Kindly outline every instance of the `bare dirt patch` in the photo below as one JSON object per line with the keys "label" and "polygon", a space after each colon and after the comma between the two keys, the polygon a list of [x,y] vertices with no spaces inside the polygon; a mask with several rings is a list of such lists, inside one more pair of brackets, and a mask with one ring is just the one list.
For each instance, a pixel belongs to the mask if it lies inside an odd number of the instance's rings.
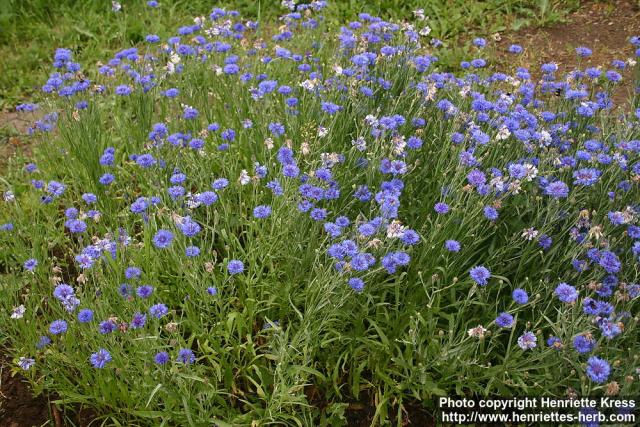
{"label": "bare dirt patch", "polygon": [[11,376],[10,361],[0,352],[0,425],[8,427],[23,427],[40,426],[51,420],[48,400],[42,396],[34,397],[24,378],[19,375]]}
{"label": "bare dirt patch", "polygon": [[[579,68],[602,66],[603,71],[613,69],[611,62],[616,59],[623,61],[633,58],[635,49],[629,42],[631,36],[640,35],[640,0],[588,1],[569,16],[566,23],[540,28],[531,28],[508,34],[503,34],[498,46],[501,60],[513,60],[513,56],[504,53],[513,42],[519,44],[526,50],[517,60],[519,65],[529,68],[535,77],[539,77],[540,64],[552,62],[558,64],[559,74]],[[631,81],[627,79],[614,93],[614,100],[617,105],[628,99],[634,88]],[[583,46],[592,49],[592,56],[585,58],[579,58],[574,49]]]}

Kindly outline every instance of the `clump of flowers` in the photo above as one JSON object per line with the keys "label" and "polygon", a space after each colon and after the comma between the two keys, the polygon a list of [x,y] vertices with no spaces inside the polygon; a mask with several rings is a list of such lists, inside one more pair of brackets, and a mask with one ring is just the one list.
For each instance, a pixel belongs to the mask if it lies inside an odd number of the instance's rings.
{"label": "clump of flowers", "polygon": [[[34,381],[46,377],[46,387],[73,383],[97,408],[171,424],[208,424],[223,419],[239,425],[260,417],[274,424],[319,420],[327,408],[313,408],[309,383],[338,403],[366,390],[380,390],[374,401],[391,406],[411,398],[430,399],[436,387],[449,393],[476,390],[562,394],[572,390],[614,382],[628,395],[638,394],[637,360],[623,355],[638,352],[640,222],[640,116],[636,107],[613,112],[613,90],[639,69],[635,59],[617,62],[613,70],[581,68],[562,76],[554,62],[529,71],[516,60],[499,70],[484,55],[488,40],[476,38],[469,57],[453,71],[439,65],[443,43],[431,37],[424,11],[415,13],[415,22],[395,23],[365,13],[335,29],[321,16],[328,3],[318,0],[299,4],[287,0],[278,25],[264,29],[235,11],[215,8],[171,36],[147,34],[142,45],[121,50],[95,67],[83,70],[70,49],[55,49],[52,72],[42,87],[44,115],[33,124],[34,158],[10,176],[1,209],[0,244],[8,249],[0,264],[9,284],[2,304],[17,366]],[[515,59],[524,49],[513,44],[506,49]],[[584,59],[593,53],[581,46],[575,52]],[[33,103],[20,105],[18,111],[36,111]],[[165,5],[149,1],[149,14]]]}

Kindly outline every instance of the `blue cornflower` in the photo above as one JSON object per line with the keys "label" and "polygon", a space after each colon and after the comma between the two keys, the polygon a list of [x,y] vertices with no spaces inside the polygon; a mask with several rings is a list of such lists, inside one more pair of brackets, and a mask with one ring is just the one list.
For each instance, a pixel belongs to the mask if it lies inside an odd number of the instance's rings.
{"label": "blue cornflower", "polygon": [[168,313],[168,309],[165,304],[160,303],[155,305],[154,305],[149,308],[149,313],[154,317],[158,319],[162,318],[164,316]]}
{"label": "blue cornflower", "polygon": [[115,94],[121,96],[126,96],[132,93],[132,88],[127,85],[118,85],[115,90]]}
{"label": "blue cornflower", "polygon": [[483,209],[483,213],[486,218],[492,221],[494,221],[499,217],[499,213],[498,212],[494,207],[490,206],[485,206]]}
{"label": "blue cornflower", "polygon": [[36,346],[37,349],[41,349],[45,347],[50,344],[51,344],[52,341],[51,340],[48,336],[40,336]]}
{"label": "blue cornflower", "polygon": [[400,239],[401,239],[404,244],[409,245],[413,245],[417,244],[420,240],[420,236],[413,230],[409,229],[404,231]]}
{"label": "blue cornflower", "polygon": [[537,338],[532,332],[528,331],[522,335],[518,338],[517,342],[520,348],[524,350],[526,350],[534,348],[537,346]]}
{"label": "blue cornflower", "polygon": [[623,212],[617,211],[610,211],[612,212],[608,212],[608,218],[612,225],[621,225],[625,223],[625,216]]}
{"label": "blue cornflower", "polygon": [[445,249],[449,251],[450,252],[459,252],[461,248],[461,244],[458,241],[454,240],[447,240],[444,245]]}
{"label": "blue cornflower", "polygon": [[322,102],[321,105],[321,110],[326,113],[332,115],[336,113],[342,109],[342,107],[333,103],[329,102]]}
{"label": "blue cornflower", "polygon": [[192,107],[185,107],[183,111],[183,118],[187,120],[191,120],[196,118],[200,115],[199,114],[198,110]]}
{"label": "blue cornflower", "polygon": [[498,316],[495,321],[497,326],[504,328],[509,328],[513,326],[514,320],[513,316],[510,314],[505,312],[501,312]]}
{"label": "blue cornflower", "polygon": [[527,303],[529,299],[528,293],[523,289],[518,288],[513,291],[512,296],[513,300],[518,304],[522,305]]}
{"label": "blue cornflower", "polygon": [[130,323],[130,327],[133,329],[138,329],[143,328],[146,322],[146,315],[138,312],[134,314]]}
{"label": "blue cornflower", "polygon": [[232,275],[238,274],[243,272],[244,270],[244,265],[242,261],[238,260],[230,260],[227,265],[227,271]]}
{"label": "blue cornflower", "polygon": [[109,173],[104,173],[99,179],[99,183],[103,185],[110,185],[115,180],[115,176],[114,175]]}
{"label": "blue cornflower", "polygon": [[168,247],[171,243],[173,239],[173,235],[170,231],[166,230],[159,230],[153,238],[153,244],[158,248],[163,249]]}
{"label": "blue cornflower", "polygon": [[150,297],[153,292],[153,287],[149,285],[141,285],[143,286],[139,286],[136,290],[136,295],[139,297],[144,299]]}
{"label": "blue cornflower", "polygon": [[99,333],[104,334],[108,334],[113,332],[117,329],[117,325],[114,321],[110,320],[101,321],[98,327]]}
{"label": "blue cornflower", "polygon": [[275,137],[283,135],[285,132],[285,126],[280,123],[274,122],[276,123],[270,123],[268,126],[269,130]]}
{"label": "blue cornflower", "polygon": [[78,316],[78,321],[81,323],[87,323],[92,321],[93,319],[93,311],[89,309],[83,309],[79,311]]}
{"label": "blue cornflower", "polygon": [[580,334],[573,338],[573,347],[578,353],[583,354],[591,352],[595,346],[596,342],[591,335]]}
{"label": "blue cornflower", "polygon": [[201,230],[201,226],[196,222],[192,220],[189,218],[185,218],[180,227],[181,232],[187,237],[193,237],[197,235]]}
{"label": "blue cornflower", "polygon": [[310,216],[313,220],[318,221],[324,220],[326,218],[328,214],[327,210],[322,208],[315,208],[311,211]]}
{"label": "blue cornflower", "polygon": [[592,52],[591,49],[590,49],[586,47],[579,47],[575,49],[578,56],[582,57],[586,57],[591,56]]}
{"label": "blue cornflower", "polygon": [[162,351],[157,353],[154,357],[154,362],[159,365],[163,365],[167,363],[170,359],[170,357],[168,353],[164,351]]}
{"label": "blue cornflower", "polygon": [[467,178],[468,182],[472,185],[474,186],[478,186],[482,185],[486,183],[486,177],[484,173],[478,169],[474,169],[468,173]]}
{"label": "blue cornflower", "polygon": [[49,330],[51,334],[56,335],[62,334],[66,332],[68,327],[66,321],[62,320],[54,320],[50,325]]}
{"label": "blue cornflower", "polygon": [[397,271],[397,267],[402,266],[408,265],[410,261],[410,256],[405,252],[397,251],[399,252],[392,252],[384,256],[381,261],[382,266],[384,267],[389,274],[393,274]]}
{"label": "blue cornflower", "polygon": [[545,194],[557,199],[564,198],[568,196],[569,192],[569,188],[564,182],[560,181],[555,181],[548,184],[544,189]]}
{"label": "blue cornflower", "polygon": [[555,336],[551,336],[547,341],[547,345],[552,348],[556,350],[561,350],[563,346],[562,342],[559,338]]}
{"label": "blue cornflower", "polygon": [[56,181],[50,181],[47,185],[47,192],[53,196],[53,197],[57,197],[61,196],[64,192],[66,187],[61,183]]}
{"label": "blue cornflower", "polygon": [[200,255],[200,248],[196,246],[189,246],[185,248],[185,255],[188,257],[196,257]]}
{"label": "blue cornflower", "polygon": [[153,166],[157,163],[154,157],[150,154],[144,154],[136,156],[135,161],[138,165],[144,168],[149,168]]}
{"label": "blue cornflower", "polygon": [[91,193],[85,193],[82,195],[82,199],[88,204],[92,204],[96,202],[97,201],[97,197],[95,194]]}
{"label": "blue cornflower", "polygon": [[574,181],[574,185],[590,186],[594,185],[599,179],[601,175],[601,171],[597,169],[593,168],[584,168],[577,170],[573,173]]}
{"label": "blue cornflower", "polygon": [[600,384],[605,382],[608,378],[610,374],[611,369],[609,364],[606,360],[599,358],[595,356],[591,356],[587,361],[587,365],[586,372],[589,378],[594,382]]}
{"label": "blue cornflower", "polygon": [[359,278],[353,277],[348,280],[348,284],[353,290],[357,292],[361,292],[363,289],[365,284],[364,284],[363,280]]}
{"label": "blue cornflower", "polygon": [[485,47],[487,43],[486,39],[482,38],[476,38],[473,40],[473,44],[477,47],[479,48],[483,48]]}
{"label": "blue cornflower", "polygon": [[90,362],[93,367],[100,369],[104,368],[106,364],[112,360],[110,353],[105,349],[101,348],[95,353],[91,354],[90,358]]}
{"label": "blue cornflower", "polygon": [[448,204],[447,204],[443,202],[440,202],[435,204],[434,209],[438,214],[444,214],[448,213],[450,208],[449,208]]}
{"label": "blue cornflower", "polygon": [[220,190],[225,188],[228,186],[229,182],[226,178],[219,178],[215,180],[211,185],[214,190]]}
{"label": "blue cornflower", "polygon": [[53,293],[54,297],[60,301],[62,301],[70,297],[75,295],[75,293],[74,289],[70,286],[64,283],[60,283],[62,284],[57,285]]}
{"label": "blue cornflower", "polygon": [[190,364],[194,362],[195,360],[195,356],[192,350],[184,348],[183,348],[179,350],[177,360],[182,363],[185,364]]}
{"label": "blue cornflower", "polygon": [[335,223],[340,227],[345,227],[349,226],[350,222],[349,218],[345,216],[341,216],[337,218],[336,219]]}
{"label": "blue cornflower", "polygon": [[262,219],[267,218],[271,213],[271,207],[267,205],[260,205],[256,207],[255,207],[253,211],[253,215],[255,218]]}
{"label": "blue cornflower", "polygon": [[600,255],[599,265],[606,270],[609,274],[614,274],[620,271],[621,263],[619,259],[613,252],[607,251],[602,251]]}
{"label": "blue cornflower", "polygon": [[551,246],[553,241],[551,237],[546,234],[542,234],[538,239],[538,245],[544,249],[545,250],[549,249]]}
{"label": "blue cornflower", "polygon": [[139,279],[142,273],[141,269],[137,267],[128,267],[125,271],[125,275],[126,279]]}
{"label": "blue cornflower", "polygon": [[519,54],[523,52],[523,48],[519,45],[516,44],[512,44],[508,49],[509,52],[515,54]]}
{"label": "blue cornflower", "polygon": [[605,73],[605,77],[612,82],[616,83],[622,80],[622,76],[617,72],[612,70],[610,70]]}
{"label": "blue cornflower", "polygon": [[485,286],[488,284],[488,280],[491,276],[490,270],[481,265],[480,266],[476,266],[472,268],[469,272],[470,277],[472,278],[474,282],[481,286]]}
{"label": "blue cornflower", "polygon": [[67,227],[71,233],[82,233],[86,230],[87,226],[85,222],[81,220],[76,219],[72,219],[65,222],[66,229]]}
{"label": "blue cornflower", "polygon": [[170,88],[168,89],[162,93],[165,97],[172,98],[174,98],[178,96],[180,92],[179,89],[175,88]]}
{"label": "blue cornflower", "polygon": [[353,270],[358,271],[365,271],[370,267],[371,263],[371,255],[366,253],[359,253],[353,257],[350,264]]}
{"label": "blue cornflower", "polygon": [[218,200],[218,194],[212,191],[207,191],[197,195],[196,200],[206,206],[209,206],[214,203]]}
{"label": "blue cornflower", "polygon": [[567,303],[571,303],[575,302],[578,297],[578,292],[575,287],[563,282],[558,285],[555,290],[555,293],[561,301]]}

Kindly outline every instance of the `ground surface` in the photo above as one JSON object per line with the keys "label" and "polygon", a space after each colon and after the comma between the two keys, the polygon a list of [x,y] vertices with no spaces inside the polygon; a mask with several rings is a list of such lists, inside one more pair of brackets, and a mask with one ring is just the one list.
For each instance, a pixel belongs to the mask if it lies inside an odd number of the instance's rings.
{"label": "ground surface", "polygon": [[[612,0],[604,2],[587,2],[568,17],[568,22],[544,28],[537,28],[502,34],[497,46],[503,51],[512,43],[518,43],[526,48],[526,53],[521,59],[522,65],[534,68],[545,62],[557,62],[561,72],[572,69],[579,63],[574,49],[579,46],[587,46],[593,50],[593,56],[582,60],[582,64],[609,66],[613,59],[625,60],[633,53],[627,39],[633,35],[640,35],[640,2],[628,0]],[[11,377],[7,359],[0,356],[0,426],[15,427],[41,426],[47,422],[51,425],[63,425],[61,415],[49,405],[49,399],[45,396],[34,397],[20,376]],[[27,129],[27,123],[14,112],[0,112],[0,171],[8,158],[19,150],[28,153],[29,147],[19,135]],[[345,414],[351,426],[368,426],[375,412],[367,401],[350,405]],[[432,419],[417,405],[403,420],[405,425],[432,425]],[[616,93],[616,101],[624,101],[632,87],[624,87]],[[75,425],[87,425],[87,415],[73,417]]]}

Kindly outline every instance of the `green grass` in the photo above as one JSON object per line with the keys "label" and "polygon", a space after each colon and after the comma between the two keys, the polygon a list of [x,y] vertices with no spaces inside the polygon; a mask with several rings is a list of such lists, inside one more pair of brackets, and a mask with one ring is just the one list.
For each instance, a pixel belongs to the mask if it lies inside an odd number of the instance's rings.
{"label": "green grass", "polygon": [[[122,1],[122,12],[111,12],[111,0],[80,1],[76,0],[2,0],[0,11],[0,54],[4,60],[0,63],[0,109],[10,109],[33,94],[40,86],[54,48],[63,47],[72,49],[81,63],[92,64],[105,59],[116,49],[139,44],[148,32],[166,36],[180,25],[187,25],[194,16],[205,14],[215,5],[238,9],[246,17],[273,19],[281,9],[269,1],[237,0],[226,2],[203,0],[163,0],[159,9],[150,13],[145,1]],[[409,1],[383,0],[367,1],[341,0],[331,3],[327,17],[333,24],[358,17],[356,12],[367,12],[391,19],[406,20],[418,6],[424,8],[434,35],[446,41],[449,48],[443,61],[453,65],[464,55],[466,43],[475,35],[487,37],[497,32],[516,30],[528,26],[543,26],[559,22],[578,6],[580,0],[497,0],[485,1],[447,0]]]}

